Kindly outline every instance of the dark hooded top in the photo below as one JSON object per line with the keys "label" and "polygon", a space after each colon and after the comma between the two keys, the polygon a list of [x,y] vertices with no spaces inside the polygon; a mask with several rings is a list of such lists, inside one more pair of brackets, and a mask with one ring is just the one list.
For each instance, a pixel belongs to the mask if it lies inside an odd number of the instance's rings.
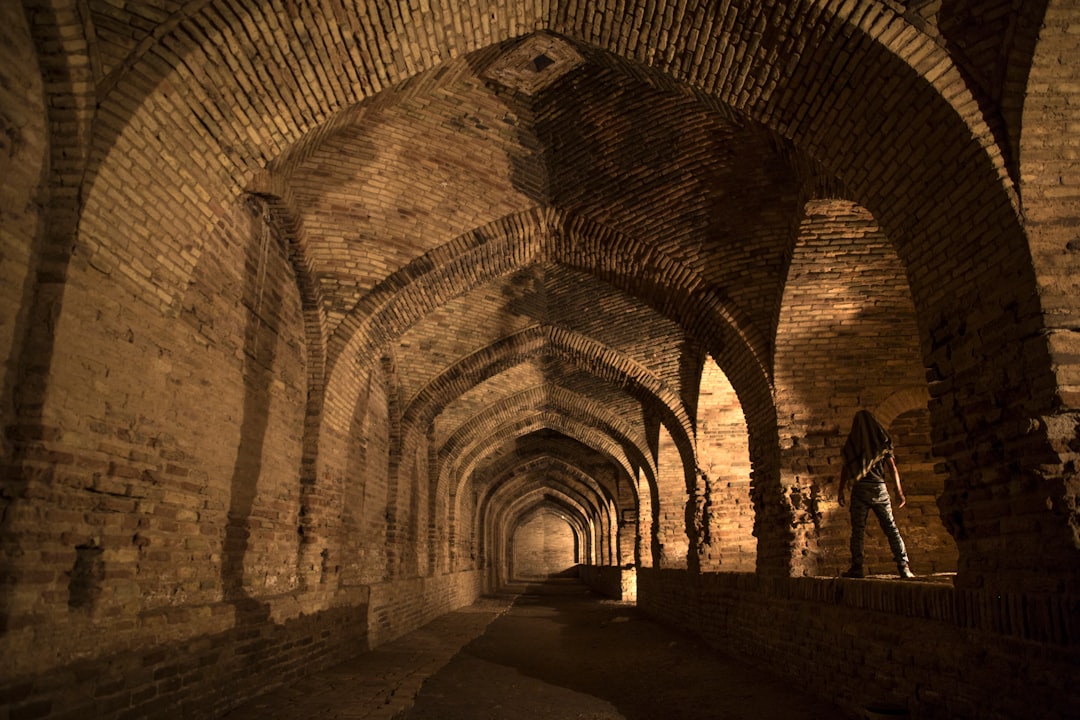
{"label": "dark hooded top", "polygon": [[869,411],[861,410],[856,413],[851,430],[842,451],[842,458],[849,477],[854,482],[864,480],[884,482],[884,468],[879,464],[894,451],[891,438],[885,429]]}

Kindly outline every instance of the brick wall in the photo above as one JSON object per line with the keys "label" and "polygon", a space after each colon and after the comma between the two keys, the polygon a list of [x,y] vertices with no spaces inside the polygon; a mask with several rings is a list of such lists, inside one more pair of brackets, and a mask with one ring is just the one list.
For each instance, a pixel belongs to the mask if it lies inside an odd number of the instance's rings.
{"label": "brick wall", "polygon": [[17,4],[11,3],[0,10],[0,140],[0,204],[4,232],[0,236],[0,277],[5,279],[0,285],[0,355],[4,360],[0,377],[0,420],[11,417],[15,366],[21,354],[22,335],[28,309],[24,304],[25,294],[33,289],[31,270],[34,266],[43,220],[39,205],[42,179],[48,167],[44,101],[40,70],[23,13]]}
{"label": "brick wall", "polygon": [[[1077,299],[1080,295],[1080,240],[1076,209],[1080,203],[1080,166],[1075,129],[1080,121],[1080,104],[1075,79],[1080,71],[1080,46],[1076,8],[1066,0],[1051,0],[1041,21],[1028,81],[1015,104],[1022,100],[1024,132],[1017,138],[1020,184],[1034,263],[1038,273],[1038,293],[1046,310],[1047,342],[1053,358],[1060,412],[1047,412],[1022,423],[1035,436],[1045,433],[1060,457],[1061,471],[1050,471],[1045,479],[1011,484],[1008,495],[1023,494],[1030,512],[1037,512],[1037,497],[1058,517],[1068,517],[1070,526],[1041,545],[1039,551],[1065,565],[1080,546],[1080,523],[1076,522],[1080,485],[1077,481],[1076,464],[1080,456],[1080,362],[1080,340]],[[1037,521],[1031,517],[1010,520],[1009,531],[1031,530]],[[1009,542],[1020,552],[1034,551],[1033,542]],[[1046,547],[1061,542],[1060,551]]]}
{"label": "brick wall", "polygon": [[[110,650],[89,658],[73,660],[27,675],[11,673],[10,665],[0,685],[4,718],[148,718],[157,717],[216,718],[236,704],[353,656],[368,645],[366,597],[358,596],[347,606],[303,614],[278,622],[264,615],[248,614],[243,622],[234,622],[235,608],[228,604],[208,605],[186,612],[181,609],[140,617],[140,623],[154,626],[161,641],[146,646]],[[189,633],[199,625],[208,628],[215,623],[222,630]],[[185,628],[182,639],[165,639],[181,626]]]}
{"label": "brick wall", "polygon": [[701,379],[697,411],[697,460],[699,471],[705,475],[698,478],[699,490],[698,501],[708,505],[703,510],[707,518],[706,528],[707,536],[702,543],[701,567],[705,570],[751,571],[755,568],[757,543],[753,536],[754,514],[750,491],[751,472],[746,424],[741,405],[731,385],[711,356],[706,356]]}
{"label": "brick wall", "polygon": [[[192,292],[180,314],[165,315],[102,278],[100,270],[84,264],[72,269],[65,293],[66,311],[55,332],[65,352],[54,355],[42,423],[57,430],[38,438],[33,458],[20,469],[31,490],[10,508],[11,530],[20,539],[19,594],[10,609],[11,625],[21,632],[4,636],[3,643],[20,647],[45,616],[57,640],[48,652],[26,649],[27,670],[65,658],[86,642],[107,653],[118,643],[138,643],[145,632],[131,615],[162,609],[272,595],[296,589],[297,486],[305,377],[294,284],[279,245],[262,243],[261,219],[240,208],[220,230],[230,239],[221,255],[208,252],[198,270],[202,290]],[[246,274],[252,283],[240,282],[239,270],[263,262],[263,271]],[[94,554],[92,573],[72,572]],[[171,627],[168,638],[204,629]]]}
{"label": "brick wall", "polygon": [[579,565],[577,569],[580,577],[589,587],[602,596],[626,602],[636,602],[637,595],[636,569],[609,565]]}
{"label": "brick wall", "polygon": [[654,567],[653,519],[656,506],[655,491],[651,488],[647,478],[640,475],[634,479],[637,489],[638,501],[636,509],[636,526],[637,534],[635,539],[634,560],[636,564],[645,567]]}
{"label": "brick wall", "polygon": [[688,536],[693,531],[694,523],[688,522],[687,509],[688,494],[686,477],[688,470],[676,445],[666,427],[660,426],[658,430],[658,448],[656,454],[657,480],[656,485],[660,511],[653,519],[654,532],[659,544],[659,554],[654,560],[658,567],[686,568],[691,550],[691,540]]}
{"label": "brick wall", "polygon": [[700,636],[721,651],[760,665],[859,716],[868,706],[886,704],[906,708],[912,716],[928,720],[997,717],[1068,717],[1080,701],[1080,692],[1072,680],[1080,655],[1073,640],[1077,632],[1076,598],[1058,595],[1025,595],[961,590],[930,583],[808,578],[769,578],[748,574],[709,573],[697,576],[678,571],[639,570],[637,603],[650,616]]}
{"label": "brick wall", "polygon": [[[897,393],[924,384],[914,306],[905,280],[895,272],[900,260],[872,216],[863,208],[844,200],[809,201],[790,268],[777,330],[777,401],[786,492],[797,524],[793,561],[796,574],[838,574],[848,563],[849,512],[836,504],[841,448],[850,429],[852,416],[862,407],[873,410]],[[874,563],[881,559],[873,540]],[[868,535],[882,534],[872,526]]]}
{"label": "brick wall", "polygon": [[[55,341],[66,350],[53,357],[40,428],[19,438],[23,461],[16,469],[28,490],[5,510],[5,629],[0,644],[6,662],[0,692],[5,710],[17,717],[215,717],[233,704],[408,631],[479,596],[478,573],[416,579],[420,555],[409,561],[410,583],[384,583],[389,454],[387,378],[374,371],[366,374],[367,394],[354,415],[346,457],[331,457],[325,468],[344,467],[341,480],[320,476],[321,486],[306,497],[298,480],[302,467],[309,373],[303,305],[280,225],[267,205],[245,202],[228,209],[192,272],[192,283],[174,307],[164,308],[157,297],[141,297],[107,268],[80,261],[71,267]],[[304,514],[317,516],[312,572],[304,572]],[[427,466],[409,465],[404,485],[408,500],[417,499],[416,480]],[[404,514],[408,543],[426,516],[409,507]],[[341,503],[326,503],[337,485],[348,489]]]}
{"label": "brick wall", "polygon": [[358,404],[349,437],[354,439],[349,445],[346,476],[353,480],[344,483],[342,516],[341,565],[342,585],[361,585],[383,581],[388,572],[386,509],[388,502],[390,448],[386,380],[379,370],[371,370],[366,377],[365,390]]}
{"label": "brick wall", "polygon": [[[929,415],[923,408],[905,411],[889,424],[888,429],[893,437],[896,450],[896,459],[907,501],[907,505],[896,513],[901,519],[903,536],[916,573],[942,573],[955,572],[957,565],[957,546],[942,519],[938,503],[944,488],[945,478],[937,471],[932,452]],[[891,556],[882,532],[867,533],[877,545],[878,561],[881,566],[891,568]]]}
{"label": "brick wall", "polygon": [[368,646],[374,647],[390,641],[429,622],[441,615],[473,603],[484,590],[483,572],[476,570],[420,578],[411,578],[370,585],[370,608],[367,614],[367,628]]}
{"label": "brick wall", "polygon": [[[337,599],[346,605],[292,616],[283,600],[261,609],[246,607],[241,611],[228,604],[209,605],[186,613],[178,608],[141,621],[162,631],[169,626],[184,625],[190,628],[210,617],[220,618],[225,629],[141,648],[133,648],[76,661],[32,675],[0,680],[5,717],[18,718],[60,717],[129,718],[181,716],[187,718],[216,718],[237,704],[398,637],[440,615],[475,602],[481,591],[481,575],[476,571],[437,577],[376,584]],[[274,619],[281,612],[287,619]]]}
{"label": "brick wall", "polygon": [[566,519],[552,510],[540,510],[529,519],[519,523],[512,535],[513,559],[513,576],[519,578],[547,577],[564,573],[575,566],[579,560],[576,551],[576,543],[573,530]]}
{"label": "brick wall", "polygon": [[[854,409],[918,397],[894,413],[915,496],[909,516],[917,570],[957,567],[961,586],[1043,594],[1076,588],[1077,357],[1074,127],[1075,8],[1051,1],[1039,34],[1002,13],[990,27],[968,28],[948,11],[937,29],[933,2],[902,15],[889,3],[710,2],[382,3],[273,4],[189,3],[156,26],[145,4],[28,2],[4,9],[2,91],[0,349],[4,355],[4,657],[17,658],[12,674],[55,689],[91,671],[77,659],[88,653],[154,669],[133,684],[80,687],[55,708],[23,682],[11,685],[20,714],[175,710],[177,675],[151,649],[196,657],[202,637],[232,654],[301,664],[308,638],[345,623],[356,638],[369,586],[378,586],[377,636],[390,636],[471,594],[466,576],[486,563],[485,583],[506,568],[511,530],[542,489],[536,475],[497,498],[505,457],[526,457],[533,443],[572,458],[586,477],[613,476],[620,520],[624,561],[636,523],[642,566],[719,562],[694,523],[706,513],[687,454],[695,373],[706,350],[738,394],[748,441],[759,571],[770,576],[829,574],[844,566],[847,516],[835,506],[836,457]],[[576,530],[601,522],[590,483],[567,473],[548,498],[572,510]],[[520,64],[515,48],[565,59],[549,76]],[[729,530],[747,517],[714,511],[699,530]],[[1019,77],[1012,37],[1034,54],[1030,83]],[[714,442],[711,409],[701,403],[701,440]],[[1021,138],[1002,138],[995,100]],[[934,525],[934,505],[959,547]],[[790,595],[758,579],[774,601]],[[310,646],[313,660],[338,651]]]}

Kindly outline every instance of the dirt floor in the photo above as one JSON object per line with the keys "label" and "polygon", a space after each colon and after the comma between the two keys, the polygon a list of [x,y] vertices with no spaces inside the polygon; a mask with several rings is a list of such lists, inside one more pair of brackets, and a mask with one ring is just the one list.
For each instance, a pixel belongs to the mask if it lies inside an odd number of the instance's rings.
{"label": "dirt floor", "polygon": [[720,655],[690,635],[675,632],[646,618],[634,605],[602,599],[575,579],[555,579],[543,582],[510,586],[498,595],[481,598],[473,605],[447,614],[417,630],[338,665],[251,700],[225,714],[226,720],[836,720],[851,717],[771,674]]}
{"label": "dirt floor", "polygon": [[446,666],[425,681],[413,707],[397,715],[395,720],[690,720],[783,718],[789,720],[833,719],[845,716],[836,708],[812,699],[778,678],[720,656],[694,638],[674,632],[645,618],[634,606],[601,599],[575,580],[559,579],[523,587],[512,607],[489,625],[484,633],[459,651]]}

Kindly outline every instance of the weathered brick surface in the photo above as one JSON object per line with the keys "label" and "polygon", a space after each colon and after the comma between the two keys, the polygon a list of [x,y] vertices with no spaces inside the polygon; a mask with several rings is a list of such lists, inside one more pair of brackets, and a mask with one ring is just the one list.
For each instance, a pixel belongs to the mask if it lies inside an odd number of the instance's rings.
{"label": "weathered brick surface", "polygon": [[606,565],[582,565],[578,567],[579,577],[591,588],[599,594],[609,598],[626,602],[635,602],[637,595],[636,570],[632,568],[628,568]]}
{"label": "weathered brick surface", "polygon": [[679,571],[638,571],[638,604],[651,616],[700,635],[711,644],[790,677],[813,678],[806,689],[858,714],[875,704],[899,707],[920,718],[1069,717],[1080,697],[1071,677],[1077,661],[1075,598],[1060,595],[1010,594],[975,590],[965,591],[934,583],[808,578],[765,578],[758,575],[717,573],[695,576]]}
{"label": "weathered brick surface", "polygon": [[[1076,148],[1077,11],[1071,3],[687,0],[208,3],[32,0],[4,10],[0,97],[0,352],[5,353],[2,583],[8,715],[162,716],[198,703],[210,715],[294,668],[398,635],[510,578],[514,535],[539,506],[564,512],[583,563],[654,568],[646,602],[687,625],[733,614],[749,655],[780,652],[791,674],[807,678],[816,646],[839,639],[819,658],[861,680],[828,686],[854,703],[859,686],[899,696],[918,685],[929,714],[994,712],[977,693],[1008,673],[1014,641],[1049,696],[1061,689],[1059,620],[1080,586],[1077,531]],[[846,563],[847,515],[835,505],[838,453],[855,409],[876,410],[896,436],[911,505],[899,514],[917,572],[956,572],[950,615],[938,614],[938,592],[869,584],[852,620],[822,607],[835,591],[862,596],[864,586],[789,576],[834,574]],[[96,685],[84,679],[109,658],[140,671]],[[670,568],[757,571],[707,579],[708,593]],[[205,638],[229,660],[219,672],[194,666]],[[975,662],[981,645],[989,660],[973,679],[955,676],[949,661]],[[927,644],[938,680],[906,668]],[[868,673],[892,658],[906,667],[899,679]],[[887,557],[872,528],[871,564]],[[929,642],[940,622],[952,628],[938,645]]]}
{"label": "weathered brick surface", "polygon": [[753,535],[755,518],[750,486],[750,465],[746,424],[741,405],[729,381],[711,357],[706,357],[702,371],[697,409],[697,472],[695,502],[698,506],[700,567],[705,571],[750,572],[756,567],[756,541]]}
{"label": "weathered brick surface", "polygon": [[43,227],[43,219],[40,208],[39,186],[48,167],[47,150],[47,131],[41,73],[23,14],[15,4],[9,4],[4,10],[0,25],[2,54],[0,92],[0,246],[0,276],[5,280],[0,287],[0,357],[4,357],[1,418],[10,418],[12,411],[11,396],[26,318],[25,296],[34,289],[31,274]]}
{"label": "weathered brick surface", "polygon": [[[903,536],[915,569],[918,573],[943,573],[954,572],[957,566],[957,547],[944,522],[937,502],[944,486],[944,477],[936,471],[933,457],[928,414],[921,407],[904,412],[889,423],[889,431],[893,434],[896,451],[896,458],[907,500],[906,506],[899,511],[903,528]],[[891,571],[892,558],[882,532],[872,532],[871,542],[876,543],[877,565]]]}
{"label": "weathered brick surface", "polygon": [[515,528],[512,538],[514,576],[520,578],[542,578],[563,573],[574,568],[578,562],[575,556],[575,539],[573,529],[564,517],[559,516],[557,509],[539,509]]}
{"label": "weathered brick surface", "polygon": [[[900,261],[873,218],[864,209],[844,200],[811,200],[807,205],[790,268],[777,331],[777,382],[784,390],[778,399],[785,483],[796,521],[794,566],[797,574],[837,574],[848,565],[849,511],[836,505],[841,451],[856,410],[870,408],[888,428],[898,410],[924,418],[927,399],[920,365],[915,310],[904,278],[895,273]],[[937,567],[935,561],[945,530],[934,503],[944,487],[920,480],[927,474],[927,457],[910,469],[905,460],[929,449],[929,440],[899,436],[894,438],[902,479],[920,481],[904,489],[911,495],[910,506],[896,510],[899,528],[911,543],[910,553],[918,571],[955,570],[955,566]],[[869,521],[867,563],[881,573],[894,564],[874,520]],[[922,546],[926,545],[934,557],[925,557]]]}
{"label": "weathered brick surface", "polygon": [[[1026,495],[1025,504],[1035,511],[1037,495],[1045,496],[1046,504],[1059,516],[1072,518],[1070,528],[1055,539],[1073,549],[1080,541],[1077,519],[1079,489],[1075,474],[1080,426],[1076,411],[1080,403],[1080,379],[1076,359],[1080,350],[1080,337],[1077,332],[1077,298],[1080,293],[1080,237],[1077,232],[1080,195],[1080,155],[1076,131],[1080,118],[1076,84],[1078,39],[1076,12],[1067,2],[1050,2],[1035,45],[1023,105],[1024,132],[1019,140],[1021,189],[1033,257],[1038,277],[1038,290],[1044,309],[1048,344],[1056,372],[1056,395],[1063,411],[1032,419],[1036,436],[1045,434],[1064,466],[1063,472],[1049,471],[1045,483],[1033,482],[1011,486],[1010,491]],[[1027,519],[1026,526],[1030,528],[1034,518]]]}
{"label": "weathered brick surface", "polygon": [[657,428],[656,451],[657,480],[654,496],[658,501],[653,519],[653,531],[659,548],[654,561],[657,567],[686,568],[692,553],[692,541],[690,534],[697,535],[697,529],[687,516],[689,495],[687,481],[688,464],[680,454],[669,433],[662,426]]}
{"label": "weathered brick surface", "polygon": [[[177,613],[159,617],[157,641],[134,647],[100,653],[90,659],[65,662],[49,672],[29,676],[7,673],[0,688],[4,702],[4,717],[125,717],[170,717],[219,718],[229,707],[272,688],[289,683],[318,668],[328,667],[361,651],[368,643],[367,627],[361,620],[367,599],[359,596],[351,607],[324,610],[277,622],[262,612],[250,612],[233,623],[234,608],[224,605],[205,606],[204,613],[221,619],[220,630],[214,632],[205,618],[195,619]],[[198,623],[204,630],[184,639],[169,639],[169,625],[186,625],[189,629]]]}
{"label": "weathered brick surface", "polygon": [[[570,554],[573,561],[564,565],[561,571],[580,561],[596,562],[598,557],[603,554],[603,545],[595,531],[605,515],[597,504],[596,498],[583,487],[579,478],[560,473],[555,475],[526,473],[498,484],[492,490],[489,497],[477,510],[476,524],[486,529],[478,544],[478,557],[501,556],[498,562],[499,579],[502,584],[517,576],[517,534],[525,519],[542,510],[554,512],[570,530],[572,544]],[[556,555],[567,546],[557,542],[552,549]],[[535,547],[536,543],[526,541],[524,548]],[[546,554],[541,539],[540,558]],[[506,548],[505,552],[492,551],[496,548]],[[529,552],[530,556],[535,557],[537,552]]]}
{"label": "weathered brick surface", "polygon": [[370,607],[366,613],[368,623],[367,634],[370,646],[376,646],[401,636],[410,630],[420,627],[435,618],[450,611],[470,604],[477,599],[482,591],[483,576],[477,570],[423,578],[413,578],[382,583],[373,583],[370,587]]}

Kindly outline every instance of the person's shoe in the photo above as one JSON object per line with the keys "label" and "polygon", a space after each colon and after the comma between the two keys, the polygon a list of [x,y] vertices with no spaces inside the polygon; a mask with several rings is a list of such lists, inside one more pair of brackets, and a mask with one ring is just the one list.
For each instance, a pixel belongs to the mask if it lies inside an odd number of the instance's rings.
{"label": "person's shoe", "polygon": [[843,572],[841,576],[847,578],[864,578],[865,576],[863,568],[860,566],[856,566],[852,565],[847,571]]}
{"label": "person's shoe", "polygon": [[914,573],[910,569],[909,565],[906,563],[899,563],[898,566],[898,573],[901,579],[911,579],[915,577]]}

